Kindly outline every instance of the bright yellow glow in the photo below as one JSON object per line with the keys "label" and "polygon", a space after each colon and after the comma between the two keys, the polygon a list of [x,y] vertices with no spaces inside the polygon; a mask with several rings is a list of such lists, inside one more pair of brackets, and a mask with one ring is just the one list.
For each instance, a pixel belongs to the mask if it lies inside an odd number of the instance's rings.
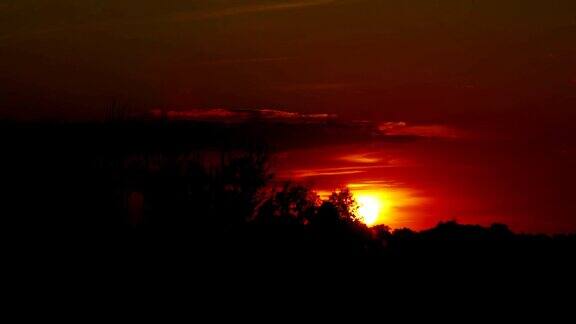
{"label": "bright yellow glow", "polygon": [[381,211],[382,201],[378,197],[370,195],[360,194],[355,197],[358,204],[358,215],[366,225],[370,226],[375,224],[378,220]]}
{"label": "bright yellow glow", "polygon": [[[356,213],[360,221],[364,222],[369,227],[384,224],[393,228],[405,227],[407,222],[414,223],[414,215],[411,208],[427,203],[427,198],[419,196],[417,192],[409,188],[395,186],[379,181],[364,181],[360,182],[349,183],[345,186],[350,189],[358,208]],[[325,200],[329,198],[334,190],[319,190],[317,192],[321,199]]]}

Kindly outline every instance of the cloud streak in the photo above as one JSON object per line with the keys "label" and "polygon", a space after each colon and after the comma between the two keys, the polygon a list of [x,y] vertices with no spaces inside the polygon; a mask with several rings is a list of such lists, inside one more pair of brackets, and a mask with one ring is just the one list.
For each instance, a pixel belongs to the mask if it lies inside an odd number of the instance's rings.
{"label": "cloud streak", "polygon": [[404,122],[383,122],[378,127],[379,131],[385,135],[394,136],[413,136],[431,138],[458,138],[462,137],[462,133],[454,128],[444,125],[435,124],[427,125],[409,125]]}
{"label": "cloud streak", "polygon": [[[284,11],[331,4],[340,0],[283,0],[281,1],[273,1],[269,3],[253,4],[245,4],[232,7],[212,8],[205,7],[190,11],[182,11],[167,13],[161,13],[155,18],[164,23],[172,23],[208,20],[248,14],[266,12]],[[89,29],[112,30],[121,26],[140,22],[139,20],[127,19],[102,18],[96,21],[90,21],[62,26],[47,26],[14,32],[10,31],[4,34],[0,34],[0,40],[7,40],[22,37],[31,37],[40,36],[46,34],[55,34],[67,32],[73,29],[80,29],[85,30]],[[4,11],[9,6],[4,4],[0,3],[0,11]]]}
{"label": "cloud streak", "polygon": [[337,0],[301,0],[297,1],[286,1],[263,4],[256,4],[239,6],[235,7],[212,10],[200,11],[178,13],[172,16],[174,21],[188,21],[207,20],[253,13],[280,11],[298,9],[308,7],[324,5],[333,3]]}
{"label": "cloud streak", "polygon": [[374,154],[369,152],[367,153],[346,155],[339,158],[340,160],[350,162],[365,164],[371,164],[381,162],[382,160],[381,158],[372,156]]}
{"label": "cloud streak", "polygon": [[256,63],[279,62],[295,59],[293,57],[283,56],[281,57],[263,57],[249,58],[227,59],[223,59],[203,61],[196,64],[200,66],[221,65],[247,64]]}
{"label": "cloud streak", "polygon": [[304,114],[282,110],[270,109],[235,109],[215,108],[213,109],[195,109],[178,111],[176,110],[169,110],[165,111],[160,109],[155,109],[149,112],[149,116],[155,118],[167,118],[173,120],[192,120],[201,121],[230,122],[237,123],[252,120],[290,121],[297,122],[323,121],[337,118],[337,115],[322,113],[308,114]]}
{"label": "cloud streak", "polygon": [[304,169],[300,169],[292,170],[289,172],[278,174],[279,178],[289,178],[298,179],[314,177],[333,176],[349,175],[354,174],[358,174],[367,172],[372,169],[379,169],[393,167],[388,165],[375,165],[371,166],[358,166],[336,167],[322,168]]}
{"label": "cloud streak", "polygon": [[331,83],[310,83],[298,84],[286,85],[279,87],[275,87],[276,90],[284,91],[289,92],[297,92],[320,91],[338,91],[346,89],[353,89],[357,90],[360,85],[356,83],[338,82]]}

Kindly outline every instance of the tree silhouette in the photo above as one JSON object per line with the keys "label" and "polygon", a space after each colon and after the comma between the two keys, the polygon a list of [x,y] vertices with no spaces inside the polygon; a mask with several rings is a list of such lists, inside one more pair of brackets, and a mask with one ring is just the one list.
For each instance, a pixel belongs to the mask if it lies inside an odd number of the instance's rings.
{"label": "tree silhouette", "polygon": [[[292,183],[274,183],[269,167],[269,152],[262,149],[222,145],[212,149],[218,138],[209,138],[208,148],[197,143],[190,147],[187,141],[173,143],[175,138],[194,138],[206,135],[206,127],[164,123],[160,125],[135,124],[120,121],[102,126],[43,126],[36,129],[11,130],[19,134],[29,134],[25,145],[9,145],[3,160],[3,221],[22,230],[13,232],[28,236],[31,246],[52,248],[47,243],[56,238],[79,255],[89,247],[107,252],[100,255],[140,255],[144,258],[168,258],[197,261],[199,254],[215,258],[228,259],[254,255],[261,261],[274,255],[318,256],[327,255],[336,258],[375,256],[384,264],[416,263],[417,267],[453,263],[457,260],[466,260],[475,265],[495,265],[515,263],[525,265],[543,264],[562,265],[574,253],[576,238],[573,234],[559,236],[515,234],[505,224],[494,224],[489,227],[459,224],[453,221],[444,222],[429,230],[391,229],[385,226],[369,228],[358,219],[358,205],[349,189],[335,191],[323,202],[310,187]],[[73,137],[83,137],[82,146],[66,141]],[[189,128],[196,128],[192,136],[184,136]],[[5,138],[14,137],[4,126]],[[230,137],[223,136],[222,142],[227,142]]]}
{"label": "tree silhouette", "polygon": [[358,205],[351,191],[347,188],[343,188],[343,189],[333,192],[330,196],[328,200],[332,205],[336,207],[340,218],[341,218],[355,222],[359,221],[358,214]]}
{"label": "tree silhouette", "polygon": [[286,182],[279,188],[272,189],[269,197],[265,198],[258,209],[256,217],[258,222],[271,224],[292,224],[307,225],[314,217],[319,201],[318,195],[307,187],[288,182]]}

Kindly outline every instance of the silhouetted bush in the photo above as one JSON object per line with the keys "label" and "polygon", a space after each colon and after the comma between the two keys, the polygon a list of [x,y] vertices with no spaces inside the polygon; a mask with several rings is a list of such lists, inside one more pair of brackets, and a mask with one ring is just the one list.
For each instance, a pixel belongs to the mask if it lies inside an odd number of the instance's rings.
{"label": "silhouetted bush", "polygon": [[[144,258],[171,258],[193,262],[214,258],[222,260],[262,260],[287,256],[314,260],[321,256],[344,260],[359,257],[378,260],[378,264],[415,264],[419,267],[429,267],[466,261],[477,265],[521,264],[529,266],[547,263],[556,266],[567,263],[573,254],[576,240],[574,235],[558,236],[515,234],[504,224],[494,224],[487,228],[476,225],[462,225],[452,221],[444,222],[431,229],[419,232],[408,229],[391,229],[384,225],[369,228],[357,218],[357,206],[350,191],[346,189],[335,192],[324,202],[308,187],[292,183],[279,184],[273,181],[269,166],[270,151],[260,145],[242,146],[223,130],[216,131],[204,125],[124,122],[98,125],[9,125],[1,130],[5,138],[19,138],[18,144],[7,143],[2,161],[2,221],[13,235],[28,238],[19,240],[34,248],[55,251],[71,249],[79,256],[91,250],[109,256],[135,255]],[[58,249],[50,245],[58,241]]]}

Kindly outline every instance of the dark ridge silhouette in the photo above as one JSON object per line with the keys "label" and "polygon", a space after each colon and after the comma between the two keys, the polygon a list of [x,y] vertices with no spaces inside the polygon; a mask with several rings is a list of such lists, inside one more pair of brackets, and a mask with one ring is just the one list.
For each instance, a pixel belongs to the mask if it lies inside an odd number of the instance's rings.
{"label": "dark ridge silhouette", "polygon": [[557,235],[515,234],[505,224],[495,224],[489,227],[459,224],[453,221],[441,223],[431,229],[419,232],[408,229],[392,229],[383,225],[369,228],[358,220],[353,195],[345,189],[334,193],[324,202],[311,189],[301,185],[274,181],[269,162],[270,148],[263,142],[250,137],[242,137],[234,130],[223,128],[217,130],[201,123],[190,124],[138,123],[129,122],[94,125],[10,125],[2,129],[3,151],[2,166],[2,227],[16,257],[48,264],[71,262],[85,262],[91,266],[130,265],[138,269],[164,267],[186,271],[193,269],[229,269],[231,275],[236,271],[246,271],[254,275],[263,269],[256,266],[279,261],[282,268],[301,273],[313,265],[326,264],[401,273],[409,271],[478,273],[482,269],[496,273],[555,268],[556,274],[569,272],[576,247],[576,235]]}

